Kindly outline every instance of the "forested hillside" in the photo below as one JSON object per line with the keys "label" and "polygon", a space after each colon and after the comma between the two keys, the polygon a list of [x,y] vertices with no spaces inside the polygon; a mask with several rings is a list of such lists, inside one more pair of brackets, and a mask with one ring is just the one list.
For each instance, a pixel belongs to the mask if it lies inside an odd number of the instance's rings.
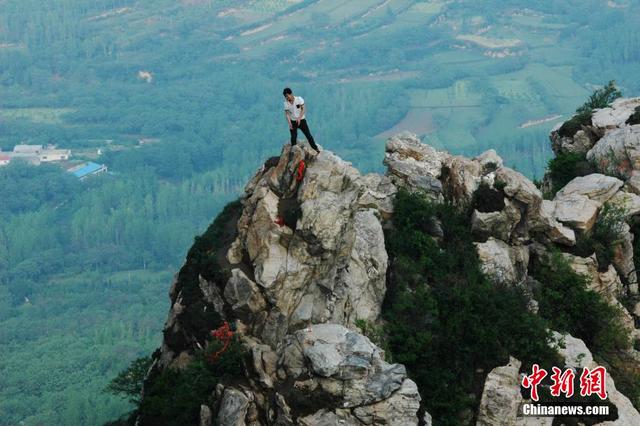
{"label": "forested hillside", "polygon": [[637,0],[597,1],[454,1],[368,0],[343,2],[336,0],[195,0],[142,2],[129,0],[0,0],[0,148],[7,152],[19,143],[55,145],[72,150],[74,157],[107,164],[110,173],[80,182],[58,166],[11,164],[0,168],[0,340],[4,359],[0,366],[0,424],[98,424],[128,411],[129,403],[99,391],[131,360],[157,347],[171,279],[192,241],[228,201],[236,197],[247,179],[265,159],[277,153],[289,137],[282,111],[282,87],[289,86],[308,101],[307,119],[317,141],[364,171],[381,170],[385,138],[397,130],[412,130],[434,146],[470,156],[494,147],[509,165],[531,177],[540,177],[552,153],[546,136],[553,125],[568,118],[595,87],[613,79],[627,96],[640,93],[640,19]]}

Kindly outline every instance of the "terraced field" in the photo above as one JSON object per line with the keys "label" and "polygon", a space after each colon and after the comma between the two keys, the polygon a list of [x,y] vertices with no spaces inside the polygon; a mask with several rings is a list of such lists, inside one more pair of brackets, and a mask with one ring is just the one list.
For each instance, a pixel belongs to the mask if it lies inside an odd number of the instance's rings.
{"label": "terraced field", "polygon": [[[185,66],[199,73],[211,67],[224,68],[232,74],[234,69],[258,69],[277,85],[292,85],[312,96],[322,130],[333,117],[324,111],[332,105],[325,88],[339,84],[356,99],[362,84],[370,85],[372,91],[381,83],[393,88],[401,99],[395,107],[400,110],[384,128],[378,128],[385,120],[360,126],[371,131],[355,135],[362,140],[384,137],[404,128],[418,132],[430,143],[470,155],[492,145],[497,150],[535,129],[541,135],[560,119],[570,114],[589,92],[586,87],[617,77],[607,75],[596,81],[586,81],[574,68],[589,57],[572,34],[578,24],[568,16],[553,12],[552,2],[544,2],[538,7],[495,5],[491,8],[472,7],[461,1],[368,0],[346,2],[338,0],[234,0],[222,2],[207,0],[184,0],[178,3],[164,0],[152,8],[121,0],[119,7],[88,15],[85,20],[97,35],[117,27],[109,42],[118,48],[118,62],[167,68],[167,63],[159,63],[161,46],[169,42],[188,51],[214,41],[219,48],[193,52],[196,62]],[[505,150],[506,161],[529,175],[541,175],[549,154],[544,137],[535,141],[529,136],[527,144],[541,144],[530,152],[544,153],[513,157]],[[633,2],[603,5],[601,14],[633,7]],[[151,39],[157,40],[158,48],[142,49]],[[378,159],[365,158],[354,161],[374,164]],[[20,45],[10,39],[2,45]],[[323,136],[334,138],[336,134],[329,132]],[[362,121],[367,117],[353,117]]]}

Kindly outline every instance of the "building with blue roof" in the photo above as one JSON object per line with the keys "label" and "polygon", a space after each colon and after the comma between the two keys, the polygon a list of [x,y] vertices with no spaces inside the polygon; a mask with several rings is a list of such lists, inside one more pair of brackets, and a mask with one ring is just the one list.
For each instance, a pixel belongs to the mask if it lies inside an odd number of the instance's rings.
{"label": "building with blue roof", "polygon": [[102,165],[92,162],[87,162],[74,167],[68,171],[72,173],[81,180],[83,180],[90,176],[99,174],[107,171],[106,165]]}

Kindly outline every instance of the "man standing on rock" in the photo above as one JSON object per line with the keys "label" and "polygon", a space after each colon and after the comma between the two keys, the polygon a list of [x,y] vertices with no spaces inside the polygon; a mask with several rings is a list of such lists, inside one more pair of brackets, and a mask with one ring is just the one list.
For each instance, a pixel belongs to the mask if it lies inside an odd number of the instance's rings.
{"label": "man standing on rock", "polygon": [[320,152],[308,127],[305,117],[305,109],[304,99],[300,96],[294,96],[291,89],[287,87],[282,91],[285,98],[284,107],[285,117],[289,126],[291,137],[291,145],[294,146],[297,142],[297,129],[300,128],[306,137],[309,144],[316,152]]}

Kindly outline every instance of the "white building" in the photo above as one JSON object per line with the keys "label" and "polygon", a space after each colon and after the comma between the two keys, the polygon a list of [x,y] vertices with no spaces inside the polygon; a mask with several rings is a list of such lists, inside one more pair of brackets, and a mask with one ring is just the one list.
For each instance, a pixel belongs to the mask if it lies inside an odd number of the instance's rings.
{"label": "white building", "polygon": [[40,160],[43,162],[64,161],[69,160],[71,154],[71,150],[57,149],[47,149],[40,152]]}
{"label": "white building", "polygon": [[38,166],[41,162],[48,162],[67,161],[71,156],[71,150],[65,149],[56,149],[55,145],[49,145],[45,148],[41,145],[35,145],[19,144],[14,147],[12,152],[3,153],[4,156],[9,157],[9,161],[14,160],[21,160]]}
{"label": "white building", "polygon": [[35,155],[40,154],[43,150],[43,146],[41,145],[36,145],[18,144],[20,145],[16,145],[13,149],[13,153],[20,154],[28,154]]}

